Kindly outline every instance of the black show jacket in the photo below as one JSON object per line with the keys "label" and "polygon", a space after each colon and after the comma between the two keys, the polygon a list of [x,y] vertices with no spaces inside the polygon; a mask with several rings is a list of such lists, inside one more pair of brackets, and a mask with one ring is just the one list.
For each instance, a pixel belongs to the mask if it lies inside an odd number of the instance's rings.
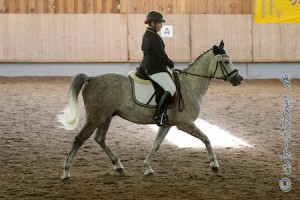
{"label": "black show jacket", "polygon": [[143,60],[142,61],[140,65],[140,68],[148,75],[150,75],[161,72],[168,72],[166,65],[167,66],[173,69],[174,65],[174,64],[172,60],[170,60],[165,52],[165,45],[163,41],[156,31],[150,28],[147,28],[146,32],[144,33],[142,42],[142,46],[141,48],[144,54]]}

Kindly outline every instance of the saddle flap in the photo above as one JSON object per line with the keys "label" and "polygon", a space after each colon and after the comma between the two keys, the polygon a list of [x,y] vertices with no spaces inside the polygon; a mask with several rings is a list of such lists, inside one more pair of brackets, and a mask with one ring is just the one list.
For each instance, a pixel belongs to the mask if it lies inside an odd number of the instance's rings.
{"label": "saddle flap", "polygon": [[[163,93],[163,90],[159,85],[149,80],[145,80],[138,77],[136,71],[131,71],[127,74],[130,78],[132,86],[132,92],[133,98],[135,102],[136,103],[141,106],[150,107],[156,107],[157,103],[157,100],[160,94]],[[168,105],[168,108],[171,108],[175,106],[177,102],[178,93],[176,92],[171,99]],[[162,91],[158,91],[161,90],[162,90]]]}

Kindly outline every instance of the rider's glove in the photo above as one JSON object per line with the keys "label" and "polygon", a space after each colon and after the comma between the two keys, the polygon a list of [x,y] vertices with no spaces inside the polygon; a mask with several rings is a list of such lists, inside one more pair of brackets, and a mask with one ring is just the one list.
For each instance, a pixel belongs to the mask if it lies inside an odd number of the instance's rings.
{"label": "rider's glove", "polygon": [[173,67],[174,69],[174,64],[172,60],[168,58],[167,62],[167,66],[172,69]]}

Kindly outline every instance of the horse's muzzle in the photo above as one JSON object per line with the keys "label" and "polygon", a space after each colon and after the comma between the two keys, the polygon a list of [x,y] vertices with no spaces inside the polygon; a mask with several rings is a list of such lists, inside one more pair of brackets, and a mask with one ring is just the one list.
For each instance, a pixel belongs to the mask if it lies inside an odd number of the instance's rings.
{"label": "horse's muzzle", "polygon": [[230,83],[234,86],[237,86],[241,84],[243,80],[243,77],[241,75],[237,74],[234,78],[229,79]]}

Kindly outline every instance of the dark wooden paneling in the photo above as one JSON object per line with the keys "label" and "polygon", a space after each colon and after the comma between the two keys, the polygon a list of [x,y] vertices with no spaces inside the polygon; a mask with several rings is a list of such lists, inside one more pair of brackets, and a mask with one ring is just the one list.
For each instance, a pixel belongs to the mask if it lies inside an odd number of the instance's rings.
{"label": "dark wooden paneling", "polygon": [[[117,13],[140,14],[144,14],[152,10],[157,10],[167,14],[249,14],[253,13],[253,0],[188,0],[0,0],[0,12],[3,13]],[[47,5],[42,9],[43,5]]]}

